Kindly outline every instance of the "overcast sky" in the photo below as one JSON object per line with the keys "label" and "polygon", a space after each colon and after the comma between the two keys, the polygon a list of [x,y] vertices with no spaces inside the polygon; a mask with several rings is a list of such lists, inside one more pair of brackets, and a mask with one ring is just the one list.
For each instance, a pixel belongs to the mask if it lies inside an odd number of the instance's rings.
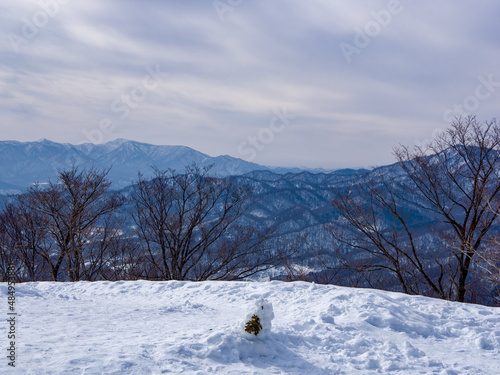
{"label": "overcast sky", "polygon": [[472,113],[482,120],[498,116],[500,106],[500,2],[495,0],[467,1],[449,1],[217,0],[198,1],[66,0],[0,0],[0,140],[33,141],[41,138],[76,144],[87,142],[100,143],[123,138],[154,144],[185,145],[213,156],[225,154],[266,165],[318,167],[329,168],[375,166],[394,162],[391,149],[399,144],[411,145],[423,143],[448,125],[453,115]]}

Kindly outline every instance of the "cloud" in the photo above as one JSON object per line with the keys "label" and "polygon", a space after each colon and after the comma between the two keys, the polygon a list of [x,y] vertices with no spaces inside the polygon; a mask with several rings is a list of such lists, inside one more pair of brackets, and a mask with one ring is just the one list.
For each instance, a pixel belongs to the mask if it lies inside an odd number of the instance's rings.
{"label": "cloud", "polygon": [[[16,2],[0,0],[3,9],[0,22],[0,108],[2,139],[32,140],[44,138],[65,142],[78,143],[90,140],[84,132],[101,131],[103,141],[126,138],[158,144],[184,144],[211,155],[226,154],[244,158],[238,149],[241,144],[268,127],[275,111],[286,106],[295,116],[288,126],[256,152],[255,162],[274,165],[304,165],[312,167],[352,167],[392,163],[391,148],[400,143],[411,144],[431,136],[434,130],[447,126],[442,115],[456,104],[463,104],[474,92],[482,77],[492,76],[495,82],[500,80],[496,64],[500,57],[497,15],[500,11],[500,4],[492,0],[475,3],[458,3],[451,0],[428,3],[405,0],[332,2],[327,0],[303,1],[221,1],[227,5],[222,20],[212,1],[149,1],[115,0],[61,1],[53,0]],[[495,116],[500,100],[500,89],[494,86],[494,91],[474,108],[474,113],[487,119]],[[143,98],[134,102],[131,98],[141,90],[149,66],[168,73],[154,90],[146,90]],[[103,119],[113,120],[113,131],[103,132],[99,129]],[[357,50],[347,59],[341,43],[353,45]],[[128,96],[128,116],[118,110]],[[355,44],[364,38],[365,46]]]}

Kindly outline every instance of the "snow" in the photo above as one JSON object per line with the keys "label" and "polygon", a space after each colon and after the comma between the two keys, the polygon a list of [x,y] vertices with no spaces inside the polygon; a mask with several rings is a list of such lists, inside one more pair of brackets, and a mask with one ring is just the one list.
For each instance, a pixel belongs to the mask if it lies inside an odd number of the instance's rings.
{"label": "snow", "polygon": [[[462,304],[415,296],[372,290],[310,284],[303,282],[179,282],[120,281],[63,283],[45,282],[18,284],[16,288],[16,306],[18,313],[16,346],[17,354],[15,372],[8,369],[6,356],[1,356],[0,373],[25,374],[304,374],[498,374],[500,366],[500,309],[476,305]],[[241,323],[249,309],[262,298],[273,306],[274,317],[268,337],[249,341],[241,332]],[[0,326],[3,348],[7,348],[7,328],[5,323]],[[0,293],[7,311],[7,288],[5,283],[0,283]]]}
{"label": "snow", "polygon": [[[255,300],[253,304],[248,308],[246,316],[241,325],[241,332],[245,338],[253,340],[254,339],[264,339],[269,337],[271,330],[272,326],[272,322],[274,315],[272,303],[271,303],[262,298]],[[259,322],[261,329],[256,335],[254,333],[245,331],[247,323],[251,321],[254,317],[255,316],[259,317]]]}

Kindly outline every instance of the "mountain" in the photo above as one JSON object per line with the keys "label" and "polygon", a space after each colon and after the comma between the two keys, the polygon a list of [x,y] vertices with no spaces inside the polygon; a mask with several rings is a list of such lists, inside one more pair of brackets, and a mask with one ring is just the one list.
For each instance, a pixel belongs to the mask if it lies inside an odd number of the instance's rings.
{"label": "mountain", "polygon": [[[213,157],[184,146],[158,146],[121,139],[117,140],[98,145],[88,143],[79,145],[61,144],[45,140],[24,143],[11,141],[0,142],[0,192],[21,191],[34,182],[45,182],[50,179],[55,180],[59,170],[75,165],[87,167],[93,166],[99,169],[111,168],[108,177],[113,183],[113,188],[121,190],[125,195],[130,192],[132,182],[136,180],[138,171],[142,172],[146,178],[152,171],[152,165],[162,169],[170,168],[180,171],[186,166],[195,163],[201,166],[214,165],[212,173],[222,176],[232,175],[238,185],[251,185],[255,204],[247,215],[247,220],[256,224],[271,227],[279,227],[279,233],[284,235],[302,233],[308,233],[318,247],[329,247],[331,239],[325,237],[323,225],[339,215],[331,204],[336,189],[346,187],[362,175],[375,172],[385,174],[388,180],[399,181],[407,177],[399,164],[384,166],[372,171],[346,169],[325,173],[315,173],[299,169],[271,168],[248,162],[225,155]],[[432,220],[426,212],[418,212],[414,210],[410,216],[415,218],[415,225],[419,221],[429,224]],[[450,153],[450,160],[456,160]]]}
{"label": "mountain", "polygon": [[99,145],[89,143],[78,145],[62,144],[44,140],[33,142],[24,142],[6,141],[0,142],[0,205],[4,198],[1,194],[23,191],[28,186],[36,182],[44,183],[50,179],[54,181],[59,170],[76,165],[87,167],[92,166],[101,169],[111,168],[108,177],[113,183],[113,188],[121,190],[125,195],[131,191],[131,184],[137,177],[137,172],[141,171],[145,176],[152,172],[151,166],[156,166],[161,169],[172,168],[180,171],[187,165],[196,163],[200,166],[214,164],[213,173],[224,176],[233,175],[237,184],[251,185],[256,203],[246,219],[260,225],[279,226],[281,234],[293,234],[311,230],[321,232],[321,225],[330,220],[334,212],[331,202],[333,195],[333,188],[347,184],[368,171],[347,169],[324,173],[313,173],[319,170],[307,171],[296,168],[291,169],[281,168],[274,169],[227,156],[212,157],[185,146],[158,146],[120,139]]}
{"label": "mountain", "polygon": [[235,177],[237,183],[251,186],[255,202],[250,215],[257,221],[267,220],[267,226],[279,226],[281,233],[289,233],[300,232],[308,228],[316,227],[329,221],[334,213],[334,209],[331,202],[334,197],[334,188],[345,186],[367,172],[366,170],[358,170],[344,169],[328,173],[313,173],[306,171],[299,173],[287,173],[283,175],[269,171],[253,171],[244,175]]}
{"label": "mountain", "polygon": [[[119,140],[102,145],[85,144],[76,146],[45,141],[28,143],[12,142],[0,142],[0,188],[9,189],[26,186],[35,181],[45,181],[49,178],[55,178],[58,169],[76,164],[87,167],[91,165],[101,169],[112,167],[109,177],[125,197],[134,189],[130,183],[137,177],[137,171],[148,172],[152,164],[162,169],[169,168],[181,170],[184,166],[194,162],[201,166],[214,163],[216,172],[221,175],[230,175],[236,186],[251,186],[253,206],[238,223],[243,226],[251,225],[260,228],[276,228],[270,247],[277,249],[294,249],[292,261],[305,266],[303,274],[320,281],[331,277],[324,265],[332,267],[339,263],[335,251],[351,252],[351,248],[334,241],[324,224],[333,223],[347,225],[332,203],[337,192],[358,184],[364,175],[373,186],[383,190],[387,188],[377,176],[382,175],[386,181],[393,183],[398,190],[400,210],[421,253],[428,254],[428,258],[446,260],[449,253],[438,233],[445,229],[436,214],[417,205],[410,204],[405,198],[412,194],[411,190],[406,191],[401,183],[409,179],[399,163],[370,170],[339,170],[327,173],[313,173],[309,171],[278,173],[268,168],[226,156],[212,157],[183,146],[156,146],[124,140]],[[445,155],[450,167],[461,167],[460,157],[450,149],[440,154],[426,156],[432,164],[433,159]],[[382,211],[376,215],[391,230],[394,220],[387,213]],[[131,228],[134,224],[126,206],[122,213],[124,228]],[[384,274],[384,287],[398,289],[398,284]],[[273,270],[272,278],[282,278],[286,270],[282,267]],[[358,286],[370,285],[371,281],[365,284],[357,280]],[[0,205],[9,198],[0,196]],[[405,243],[405,238],[398,238],[399,243]],[[496,225],[491,232],[500,231]],[[356,189],[352,189],[352,194],[359,194]]]}
{"label": "mountain", "polygon": [[[23,319],[18,322],[21,335],[15,342],[17,370],[8,373],[27,374],[147,374],[297,374],[325,375],[330,374],[498,374],[500,343],[500,310],[496,308],[381,291],[301,282],[234,282],[212,281],[196,282],[135,281],[62,283],[58,282],[24,283],[16,285],[16,302]],[[271,304],[274,315],[268,335],[255,337],[243,332],[247,314],[261,297]],[[0,287],[3,300],[7,300],[8,290],[4,282]],[[6,368],[8,359],[4,358]]]}
{"label": "mountain", "polygon": [[[181,172],[187,165],[195,163],[201,167],[213,164],[212,174],[222,176],[243,174],[257,170],[272,170],[273,168],[263,166],[226,155],[213,157],[184,146],[159,146],[121,139],[116,140],[103,144],[94,144],[88,143],[76,145],[58,143],[43,139],[35,142],[0,141],[0,191],[4,193],[22,190],[34,183],[41,183],[56,179],[58,171],[73,165],[88,167],[92,166],[102,170],[112,167],[108,177],[113,183],[113,188],[123,188],[136,180],[139,170],[147,178],[152,172],[152,165],[161,169],[171,168]],[[278,172],[283,173],[290,172],[292,169],[278,168]]]}

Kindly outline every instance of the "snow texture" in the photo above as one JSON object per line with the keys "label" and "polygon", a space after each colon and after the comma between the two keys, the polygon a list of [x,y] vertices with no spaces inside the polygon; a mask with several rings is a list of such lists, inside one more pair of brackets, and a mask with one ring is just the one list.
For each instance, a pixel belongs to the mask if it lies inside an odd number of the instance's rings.
{"label": "snow texture", "polygon": [[[253,303],[249,308],[247,312],[246,316],[242,323],[242,330],[243,336],[247,338],[252,340],[256,338],[261,339],[268,338],[271,331],[272,325],[271,321],[274,319],[274,315],[272,303],[260,298]],[[262,329],[256,337],[253,333],[245,332],[246,323],[250,321],[255,314],[259,319]]]}
{"label": "snow texture", "polygon": [[[0,374],[198,374],[450,374],[498,374],[500,367],[500,310],[496,308],[456,303],[416,296],[371,290],[318,285],[301,282],[179,282],[120,281],[63,283],[45,282],[18,284],[16,295],[18,316],[17,327],[17,368],[11,372],[5,355],[0,363]],[[275,314],[272,329],[264,339],[249,340],[241,334],[241,323],[248,307],[262,298],[271,303]],[[1,324],[0,331],[3,348],[7,348],[7,324]],[[0,283],[0,292],[7,310],[7,287]]]}

